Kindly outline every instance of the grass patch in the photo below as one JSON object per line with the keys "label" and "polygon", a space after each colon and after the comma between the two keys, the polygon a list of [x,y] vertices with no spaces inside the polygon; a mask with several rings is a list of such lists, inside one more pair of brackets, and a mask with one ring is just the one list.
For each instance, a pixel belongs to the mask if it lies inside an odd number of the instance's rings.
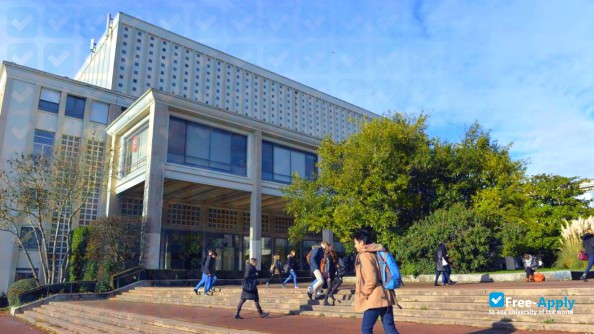
{"label": "grass patch", "polygon": [[543,321],[545,324],[551,324],[555,322],[555,319],[549,318]]}
{"label": "grass patch", "polygon": [[428,310],[428,307],[425,305],[423,305],[423,307],[422,305],[420,309],[423,310]]}

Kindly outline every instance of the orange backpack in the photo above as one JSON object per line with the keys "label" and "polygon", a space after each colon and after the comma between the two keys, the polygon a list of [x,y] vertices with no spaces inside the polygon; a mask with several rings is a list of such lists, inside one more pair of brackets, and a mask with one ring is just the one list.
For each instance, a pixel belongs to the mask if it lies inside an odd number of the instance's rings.
{"label": "orange backpack", "polygon": [[545,276],[541,273],[535,273],[534,276],[534,282],[544,282],[545,280]]}

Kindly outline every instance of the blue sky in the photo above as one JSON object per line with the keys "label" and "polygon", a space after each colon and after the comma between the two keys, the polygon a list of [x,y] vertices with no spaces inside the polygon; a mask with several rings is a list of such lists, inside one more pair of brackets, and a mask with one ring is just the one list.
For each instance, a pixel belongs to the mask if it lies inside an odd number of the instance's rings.
{"label": "blue sky", "polygon": [[429,134],[457,142],[468,126],[477,120],[501,144],[513,143],[512,154],[515,159],[528,159],[528,174],[550,173],[568,176],[594,177],[592,162],[594,145],[594,1],[404,1],[232,1],[222,0],[190,1],[146,1],[130,2],[106,0],[87,5],[82,1],[51,1],[5,0],[0,11],[0,58],[61,75],[72,77],[87,55],[90,38],[98,39],[104,31],[107,14],[122,11],[330,94],[379,114],[389,111],[429,114]]}

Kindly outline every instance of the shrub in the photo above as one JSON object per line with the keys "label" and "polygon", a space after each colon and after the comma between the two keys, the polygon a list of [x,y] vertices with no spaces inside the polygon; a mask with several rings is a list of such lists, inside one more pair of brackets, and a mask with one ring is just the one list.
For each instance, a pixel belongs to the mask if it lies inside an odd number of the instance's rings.
{"label": "shrub", "polygon": [[84,226],[80,226],[75,229],[72,233],[71,244],[71,250],[69,272],[69,282],[78,281],[82,280],[86,266],[85,254],[88,237],[88,227]]}
{"label": "shrub", "polygon": [[85,259],[86,263],[85,272],[83,276],[85,280],[93,280],[97,281],[97,287],[98,291],[103,291],[110,290],[110,276],[127,269],[142,265],[145,232],[144,227],[145,224],[141,217],[134,217],[112,216],[94,221],[89,225],[88,230],[89,235],[86,250]]}
{"label": "shrub", "polygon": [[8,301],[10,306],[17,306],[19,303],[18,296],[23,293],[38,287],[38,283],[36,279],[31,278],[29,279],[22,279],[12,284],[8,290]]}
{"label": "shrub", "polygon": [[561,231],[561,238],[560,242],[561,246],[558,255],[557,260],[554,267],[566,269],[585,269],[587,262],[578,260],[578,254],[582,247],[582,241],[580,237],[590,228],[594,229],[594,217],[592,215],[586,219],[581,218],[569,221],[565,221],[565,225]]}
{"label": "shrub", "polygon": [[462,205],[457,204],[448,209],[443,209],[436,211],[423,220],[413,224],[404,237],[397,241],[394,249],[396,249],[395,255],[398,259],[404,274],[414,274],[412,275],[435,273],[434,255],[439,243],[443,241],[448,245],[449,254],[454,264],[454,271],[460,273],[497,270],[500,243],[492,233],[492,228],[485,219],[481,218],[472,210],[466,208]]}

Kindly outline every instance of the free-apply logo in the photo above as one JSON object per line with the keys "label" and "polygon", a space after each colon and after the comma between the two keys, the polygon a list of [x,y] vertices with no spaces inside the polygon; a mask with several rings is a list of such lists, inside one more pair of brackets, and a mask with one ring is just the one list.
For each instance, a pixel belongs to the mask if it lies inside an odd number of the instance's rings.
{"label": "free-apply logo", "polygon": [[536,301],[529,299],[516,299],[510,296],[506,297],[503,292],[491,292],[489,295],[489,306],[492,308],[510,308],[529,309],[535,307],[543,313],[549,314],[551,312],[558,314],[573,313],[573,308],[576,301],[565,297],[562,299],[557,299],[541,297]]}
{"label": "free-apply logo", "polygon": [[489,295],[489,306],[493,308],[501,308],[505,306],[505,297],[503,292],[491,292]]}

